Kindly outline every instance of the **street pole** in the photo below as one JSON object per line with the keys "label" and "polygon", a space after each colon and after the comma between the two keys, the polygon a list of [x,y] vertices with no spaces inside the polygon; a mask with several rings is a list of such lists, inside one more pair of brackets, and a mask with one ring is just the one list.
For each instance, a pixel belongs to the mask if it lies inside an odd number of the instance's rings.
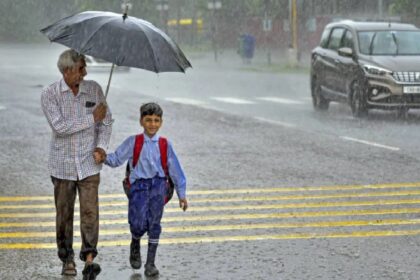
{"label": "street pole", "polygon": [[181,40],[180,36],[181,37],[180,27],[181,15],[181,7],[180,0],[177,0],[177,26],[176,24],[177,28],[177,40],[178,44],[179,44]]}
{"label": "street pole", "polygon": [[190,42],[193,47],[195,44],[195,39],[197,31],[196,13],[196,4],[194,0],[192,2],[192,16],[191,31],[191,35]]}
{"label": "street pole", "polygon": [[289,0],[289,14],[290,36],[290,43],[289,47],[288,52],[289,65],[292,67],[296,67],[298,63],[298,57],[297,53],[298,53],[297,26],[297,9],[296,0]]}
{"label": "street pole", "polygon": [[[216,11],[215,7],[212,11],[213,26],[212,31],[213,29],[213,37],[214,55],[214,59],[217,63],[218,57],[218,48],[216,39],[216,35],[217,29],[216,31],[215,14],[215,9]],[[215,5],[215,0],[213,0],[213,4]]]}
{"label": "street pole", "polygon": [[267,64],[270,65],[271,65],[271,52],[270,47],[268,41],[268,32],[270,32],[272,28],[271,27],[271,19],[268,18],[268,4],[269,0],[265,0],[264,5],[265,3],[264,12],[263,30],[264,32],[264,41],[267,54]]}
{"label": "street pole", "polygon": [[214,60],[217,61],[218,59],[218,49],[216,37],[217,27],[216,28],[215,12],[216,10],[221,8],[222,4],[221,4],[220,0],[212,0],[208,2],[208,9],[211,10],[211,29],[212,45],[214,53]]}
{"label": "street pole", "polygon": [[382,20],[383,18],[383,0],[378,0],[378,9],[379,19]]}
{"label": "street pole", "polygon": [[169,7],[168,2],[168,0],[157,0],[158,2],[156,9],[159,11],[161,24],[162,28],[165,32],[167,34],[168,34],[167,15]]}
{"label": "street pole", "polygon": [[293,50],[294,48],[297,52],[298,47],[297,32],[297,8],[296,1],[298,0],[292,0],[292,27],[293,45]]}

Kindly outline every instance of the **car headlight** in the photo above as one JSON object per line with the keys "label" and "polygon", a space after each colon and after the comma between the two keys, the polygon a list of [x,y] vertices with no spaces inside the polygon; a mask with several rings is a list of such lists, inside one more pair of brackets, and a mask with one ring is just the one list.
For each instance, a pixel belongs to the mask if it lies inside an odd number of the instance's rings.
{"label": "car headlight", "polygon": [[391,71],[387,69],[371,65],[365,64],[367,65],[363,65],[363,68],[364,70],[367,74],[376,75],[382,76],[388,74],[392,74],[392,71]]}

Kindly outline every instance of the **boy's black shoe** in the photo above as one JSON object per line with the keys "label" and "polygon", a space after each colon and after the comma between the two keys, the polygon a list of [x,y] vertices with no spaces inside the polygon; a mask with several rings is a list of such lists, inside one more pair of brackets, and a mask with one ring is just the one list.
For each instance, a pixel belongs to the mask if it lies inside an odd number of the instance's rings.
{"label": "boy's black shoe", "polygon": [[101,268],[100,268],[99,264],[92,262],[88,263],[87,261],[85,264],[85,266],[82,272],[83,276],[83,280],[95,280],[97,275],[101,272]]}
{"label": "boy's black shoe", "polygon": [[159,271],[156,267],[154,263],[146,263],[145,266],[145,274],[147,277],[151,277],[159,275]]}
{"label": "boy's black shoe", "polygon": [[63,261],[62,273],[60,274],[67,276],[76,276],[77,274],[76,266],[74,261],[73,259],[69,259],[64,262]]}
{"label": "boy's black shoe", "polygon": [[155,260],[157,248],[158,244],[154,243],[148,243],[148,249],[147,260],[145,266],[145,275],[149,277],[156,276],[159,274],[159,270],[156,268],[155,264]]}
{"label": "boy's black shoe", "polygon": [[139,239],[135,239],[133,238],[130,245],[130,264],[133,269],[140,269],[141,267],[142,262],[141,261],[140,244],[140,240]]}

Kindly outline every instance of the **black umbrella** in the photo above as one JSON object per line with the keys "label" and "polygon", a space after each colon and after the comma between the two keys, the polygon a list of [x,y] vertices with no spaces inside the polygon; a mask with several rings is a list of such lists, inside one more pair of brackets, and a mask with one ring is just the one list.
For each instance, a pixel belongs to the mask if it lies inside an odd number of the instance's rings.
{"label": "black umbrella", "polygon": [[161,72],[185,72],[186,68],[191,67],[191,65],[181,50],[173,40],[162,31],[149,22],[133,17],[110,12],[92,11],[87,11],[64,18],[49,26],[40,31],[47,36],[51,42],[58,42],[81,53],[103,59],[112,63],[111,71],[105,96],[107,96],[114,65],[140,68],[158,73]]}

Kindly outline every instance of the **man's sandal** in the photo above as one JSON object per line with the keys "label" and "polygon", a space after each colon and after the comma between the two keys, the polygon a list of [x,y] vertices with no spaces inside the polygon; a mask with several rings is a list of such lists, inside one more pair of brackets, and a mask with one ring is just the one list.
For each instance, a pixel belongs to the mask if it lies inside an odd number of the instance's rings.
{"label": "man's sandal", "polygon": [[83,280],[95,280],[97,275],[101,272],[101,268],[100,268],[99,264],[92,262],[87,262],[86,261],[85,266],[82,272],[83,276]]}
{"label": "man's sandal", "polygon": [[76,276],[77,274],[76,266],[74,261],[72,260],[67,260],[67,261],[63,263],[62,274],[62,275],[71,276]]}

